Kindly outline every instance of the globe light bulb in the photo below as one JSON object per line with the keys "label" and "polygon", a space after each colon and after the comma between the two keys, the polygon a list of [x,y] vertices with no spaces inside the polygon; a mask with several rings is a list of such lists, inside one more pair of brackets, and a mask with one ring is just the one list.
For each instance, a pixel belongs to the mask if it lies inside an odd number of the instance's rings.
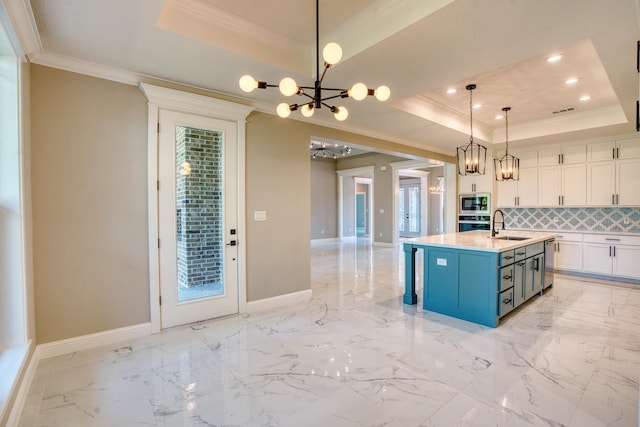
{"label": "globe light bulb", "polygon": [[383,85],[381,85],[376,89],[375,94],[376,98],[380,101],[385,101],[389,99],[390,95],[390,90],[387,86]]}
{"label": "globe light bulb", "polygon": [[340,61],[342,57],[342,49],[337,43],[331,42],[326,45],[323,50],[323,58],[326,63],[330,65],[334,65]]}
{"label": "globe light bulb", "polygon": [[239,85],[242,90],[246,92],[251,92],[258,87],[258,83],[252,76],[248,75],[245,75],[241,77],[239,81]]}
{"label": "globe light bulb", "polygon": [[306,105],[305,105],[300,109],[301,113],[304,117],[311,117],[314,113],[314,107],[308,104]]}
{"label": "globe light bulb", "polygon": [[279,88],[281,92],[284,96],[291,96],[297,93],[298,89],[298,87],[296,83],[293,79],[289,77],[286,77],[281,80],[279,84]]}
{"label": "globe light bulb", "polygon": [[339,121],[343,121],[347,119],[348,115],[348,111],[345,107],[341,106],[335,109],[334,114],[335,118]]}
{"label": "globe light bulb", "polygon": [[354,84],[349,92],[349,96],[355,100],[360,101],[366,98],[366,97],[368,93],[368,88],[362,83],[359,82]]}
{"label": "globe light bulb", "polygon": [[282,118],[288,118],[291,112],[289,105],[286,103],[280,103],[277,107],[276,111],[278,115]]}

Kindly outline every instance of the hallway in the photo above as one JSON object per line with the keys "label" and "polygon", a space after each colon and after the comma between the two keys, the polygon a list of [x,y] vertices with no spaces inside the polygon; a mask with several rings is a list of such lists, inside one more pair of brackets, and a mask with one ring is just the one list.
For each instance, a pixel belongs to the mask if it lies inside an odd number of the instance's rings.
{"label": "hallway", "polygon": [[312,244],[312,301],[272,311],[229,317],[171,329],[152,336],[114,346],[75,353],[41,361],[19,426],[125,426],[148,425],[175,426],[510,426],[638,426],[638,381],[640,370],[640,289],[616,285],[587,282],[566,276],[557,276],[555,286],[508,317],[500,327],[492,329],[433,313],[402,304],[404,256],[400,248],[372,247],[364,240],[341,243]]}

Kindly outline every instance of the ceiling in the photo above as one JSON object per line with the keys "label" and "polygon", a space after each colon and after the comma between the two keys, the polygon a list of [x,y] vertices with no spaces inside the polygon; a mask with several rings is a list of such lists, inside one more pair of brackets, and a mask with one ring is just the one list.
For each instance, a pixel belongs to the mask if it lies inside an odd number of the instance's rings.
{"label": "ceiling", "polygon": [[[639,89],[635,47],[640,39],[639,0],[482,0],[320,0],[320,47],[330,40],[341,44],[344,58],[326,73],[324,86],[348,88],[359,80],[371,88],[384,84],[391,88],[391,99],[382,103],[371,97],[359,102],[349,98],[338,101],[350,110],[347,120],[339,123],[328,110],[317,111],[310,120],[293,111],[291,118],[309,121],[451,155],[469,139],[470,120],[468,83],[476,83],[472,101],[483,105],[473,111],[473,137],[491,146],[505,142],[504,119],[495,119],[502,108],[509,105],[509,140],[515,147],[635,133],[635,107]],[[108,0],[31,0],[24,26],[18,31],[34,40],[25,53],[36,63],[132,81],[147,76],[210,90],[273,114],[278,103],[301,102],[282,96],[277,89],[257,90],[248,94],[240,90],[237,80],[246,73],[275,85],[285,76],[292,76],[299,85],[312,86],[315,78],[315,2],[311,0]],[[546,60],[551,54],[563,54],[561,61],[549,64]],[[578,82],[568,86],[566,79],[577,78]],[[578,101],[583,94],[591,97],[589,101]],[[445,92],[452,87],[458,90],[453,95]]]}

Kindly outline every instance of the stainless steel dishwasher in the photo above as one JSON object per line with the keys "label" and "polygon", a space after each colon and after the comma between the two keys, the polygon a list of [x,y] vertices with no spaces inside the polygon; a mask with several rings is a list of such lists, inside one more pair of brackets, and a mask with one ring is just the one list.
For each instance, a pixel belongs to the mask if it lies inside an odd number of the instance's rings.
{"label": "stainless steel dishwasher", "polygon": [[545,267],[544,272],[544,281],[543,290],[553,285],[554,275],[555,249],[555,239],[550,239],[545,241],[545,245],[544,256],[545,254],[544,263]]}

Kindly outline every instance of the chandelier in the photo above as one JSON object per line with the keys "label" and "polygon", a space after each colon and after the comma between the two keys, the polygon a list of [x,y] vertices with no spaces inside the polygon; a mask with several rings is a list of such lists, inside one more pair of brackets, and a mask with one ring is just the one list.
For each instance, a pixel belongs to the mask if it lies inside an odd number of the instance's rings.
{"label": "chandelier", "polygon": [[338,156],[344,156],[351,152],[351,148],[345,145],[341,146],[337,144],[328,144],[324,142],[311,142],[310,147],[310,153],[313,159],[317,157],[337,159]]}
{"label": "chandelier", "polygon": [[508,107],[501,108],[505,113],[506,150],[505,153],[500,159],[494,159],[495,173],[495,177],[497,181],[515,180],[519,180],[519,159],[513,156],[508,153],[508,112],[512,108]]}
{"label": "chandelier", "polygon": [[348,116],[348,110],[343,106],[330,105],[327,101],[350,97],[358,101],[362,100],[368,96],[374,96],[380,101],[386,101],[390,96],[390,89],[383,85],[375,89],[369,89],[364,83],[356,83],[349,89],[321,87],[324,77],[329,68],[339,62],[342,57],[342,48],[336,43],[329,43],[323,48],[324,70],[320,75],[319,28],[319,0],[316,0],[316,78],[314,86],[298,86],[294,79],[287,77],[283,78],[278,85],[270,84],[264,81],[258,81],[249,75],[242,76],[239,81],[240,88],[247,93],[257,89],[265,89],[269,87],[278,87],[283,95],[288,96],[298,95],[304,97],[307,102],[290,104],[281,102],[277,107],[276,112],[282,118],[288,117],[292,111],[300,110],[301,114],[306,117],[311,117],[316,109],[326,107],[332,112],[337,120],[344,121]]}
{"label": "chandelier", "polygon": [[486,170],[486,157],[487,149],[485,146],[475,143],[473,139],[473,115],[472,92],[476,88],[476,84],[470,84],[465,87],[469,91],[470,97],[470,101],[469,105],[470,111],[470,139],[468,145],[457,148],[457,161],[458,173],[461,175],[484,175]]}

